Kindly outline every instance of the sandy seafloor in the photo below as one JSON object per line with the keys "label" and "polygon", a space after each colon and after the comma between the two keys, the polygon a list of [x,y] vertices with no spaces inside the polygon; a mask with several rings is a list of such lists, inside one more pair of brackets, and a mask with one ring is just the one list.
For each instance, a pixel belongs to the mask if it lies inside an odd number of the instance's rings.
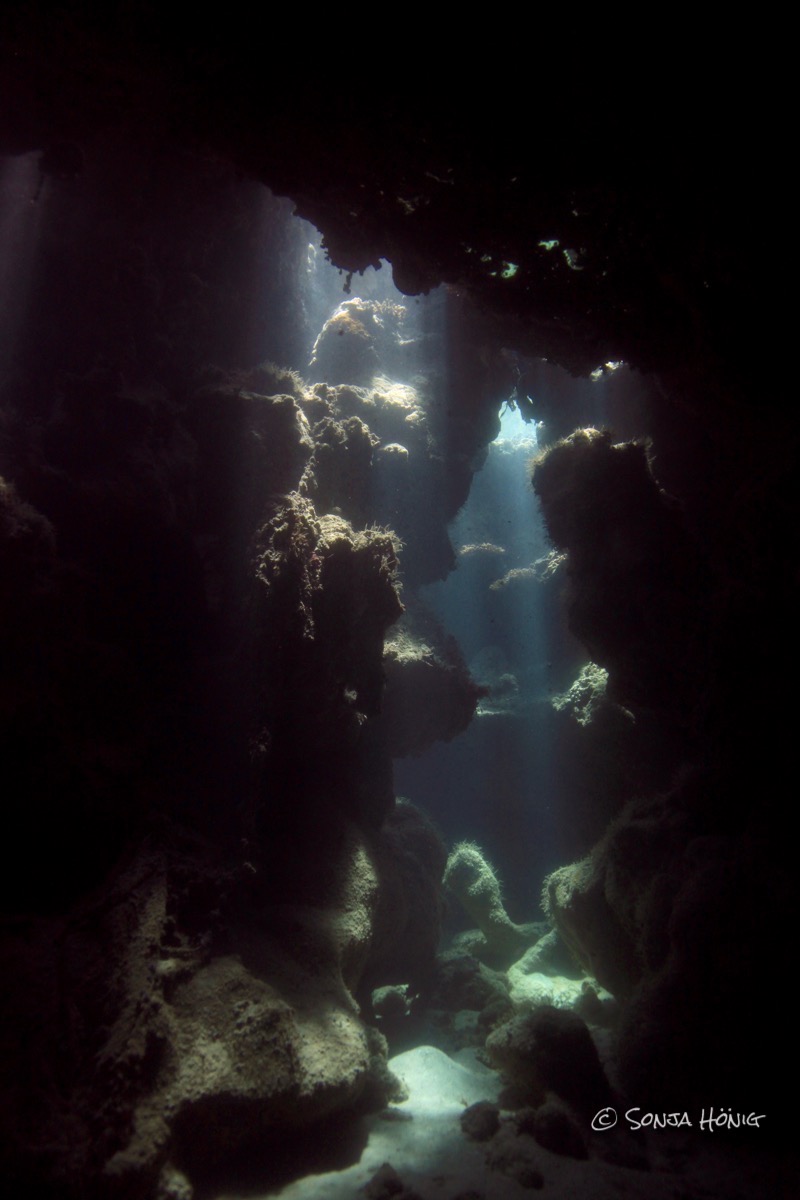
{"label": "sandy seafloor", "polygon": [[[553,1154],[526,1136],[522,1138],[526,1159],[542,1177],[541,1187],[524,1186],[505,1172],[487,1165],[487,1143],[471,1142],[462,1132],[459,1119],[465,1107],[479,1100],[497,1100],[501,1086],[498,1074],[480,1063],[472,1050],[463,1050],[450,1057],[435,1047],[421,1046],[390,1059],[390,1067],[408,1088],[408,1099],[364,1120],[365,1145],[359,1160],[344,1169],[308,1175],[262,1195],[287,1200],[390,1200],[492,1200],[517,1200],[539,1194],[550,1200],[756,1200],[792,1200],[800,1196],[800,1160],[794,1155],[777,1156],[755,1141],[734,1143],[724,1135],[682,1130],[660,1130],[636,1134],[636,1152],[642,1166],[623,1166],[596,1157],[598,1133],[590,1158],[583,1160]],[[366,1188],[383,1163],[390,1163],[402,1181],[403,1191]],[[242,1193],[224,1192],[216,1200],[245,1200]],[[509,1113],[500,1131],[512,1132]],[[246,1200],[256,1200],[258,1193],[248,1190]]]}

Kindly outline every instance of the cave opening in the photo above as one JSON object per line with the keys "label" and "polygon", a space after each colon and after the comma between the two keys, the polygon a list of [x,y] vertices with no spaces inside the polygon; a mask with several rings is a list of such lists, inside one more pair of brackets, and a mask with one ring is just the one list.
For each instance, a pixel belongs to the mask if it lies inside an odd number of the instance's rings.
{"label": "cave opening", "polygon": [[[415,188],[381,186],[370,172],[326,176],[319,143],[304,158],[275,143],[262,171],[240,144],[223,153],[101,130],[51,144],[38,129],[13,142],[1,176],[0,611],[5,641],[2,742],[19,845],[33,848],[37,869],[3,876],[3,1166],[20,1193],[169,1200],[276,1192],[287,1200],[380,1195],[509,1195],[545,1183],[553,1196],[603,1186],[645,1197],[666,1172],[668,1189],[737,1196],[736,1164],[749,1182],[772,1178],[753,1141],[725,1144],[714,1167],[664,1137],[604,1139],[591,1117],[610,1103],[700,1116],[712,1104],[756,1114],[768,1108],[764,1055],[791,1032],[751,984],[767,951],[779,978],[788,964],[796,891],[790,843],[776,844],[762,772],[782,740],[761,706],[793,612],[785,516],[793,511],[791,424],[777,449],[735,391],[730,317],[745,293],[728,288],[737,260],[671,205],[634,183],[565,184],[572,162],[540,171],[476,179],[424,158],[441,130],[408,137]],[[314,227],[260,180],[272,172]],[[751,629],[758,628],[761,658],[742,666]],[[505,196],[503,222],[485,199]]]}
{"label": "cave opening", "polygon": [[[602,690],[589,701],[577,681],[587,665],[585,651],[569,632],[563,611],[564,561],[551,547],[530,478],[534,459],[549,437],[545,422],[537,419],[535,399],[500,394],[507,379],[545,380],[544,384],[570,399],[576,423],[604,425],[609,409],[606,380],[621,364],[602,365],[591,377],[592,387],[571,380],[567,373],[501,350],[504,370],[486,388],[498,416],[489,432],[497,435],[475,454],[462,505],[445,523],[454,558],[440,561],[422,577],[414,562],[417,542],[427,531],[409,517],[408,484],[373,482],[373,520],[401,532],[400,572],[405,584],[401,596],[421,627],[435,619],[481,692],[471,721],[452,736],[416,746],[394,761],[394,790],[430,814],[451,846],[467,838],[479,841],[503,878],[506,904],[519,921],[539,917],[542,880],[557,866],[588,851],[613,807],[613,799],[604,807],[593,792],[594,824],[575,835],[575,801],[563,805],[558,789],[568,759],[576,754],[558,723],[587,726],[602,700]],[[298,369],[335,386],[373,386],[379,381],[399,389],[416,386],[429,425],[436,421],[436,382],[443,381],[449,407],[456,401],[447,391],[447,288],[413,299],[398,292],[385,265],[348,280],[327,261],[319,239],[309,241],[303,309],[319,332],[309,340],[308,362]],[[374,321],[368,355],[354,345],[356,321]],[[440,457],[441,447],[430,434],[415,452]],[[596,773],[598,753],[610,758],[601,736],[584,774]],[[396,456],[409,452],[398,440],[387,445]],[[376,458],[386,453],[385,439],[373,452]],[[388,630],[389,653],[399,633]],[[411,559],[410,579],[405,578],[405,558]],[[437,519],[428,509],[425,526]],[[419,698],[406,697],[412,708]]]}

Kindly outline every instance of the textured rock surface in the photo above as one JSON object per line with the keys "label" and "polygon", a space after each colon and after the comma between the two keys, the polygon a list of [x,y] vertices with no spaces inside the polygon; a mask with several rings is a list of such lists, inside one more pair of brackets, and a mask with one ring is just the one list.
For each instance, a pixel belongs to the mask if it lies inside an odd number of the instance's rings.
{"label": "textured rock surface", "polygon": [[[363,1024],[353,995],[367,975],[386,978],[393,963],[422,970],[423,959],[411,955],[437,943],[437,889],[443,863],[429,861],[437,843],[427,835],[429,862],[408,827],[413,814],[406,812],[404,833],[366,836],[357,825],[339,817],[328,821],[321,850],[310,838],[303,870],[314,880],[295,879],[295,894],[270,903],[270,884],[249,861],[229,862],[188,835],[167,849],[145,848],[108,886],[59,925],[42,920],[33,938],[26,929],[9,946],[19,980],[36,989],[37,1008],[24,1012],[13,989],[3,1003],[5,1091],[8,1134],[28,1145],[36,1157],[46,1144],[53,1177],[69,1188],[77,1177],[101,1177],[132,1195],[147,1195],[162,1170],[181,1170],[192,1181],[239,1153],[333,1115],[378,1109],[399,1092],[386,1067],[386,1044],[381,1035]],[[62,1084],[40,1088],[32,1105],[25,1079],[55,1072]],[[29,1037],[45,1020],[50,1031],[42,1045]],[[70,1146],[61,1144],[59,1130],[73,1129]],[[419,905],[427,887],[429,908]]]}
{"label": "textured rock surface", "polygon": [[419,604],[409,604],[404,615],[387,634],[384,658],[386,686],[383,702],[383,716],[389,748],[394,757],[418,756],[435,741],[449,741],[466,728],[473,716],[482,690],[471,678],[455,639],[446,635],[436,619]]}
{"label": "textured rock surface", "polygon": [[522,1109],[515,1114],[515,1123],[519,1133],[528,1133],[542,1146],[555,1154],[580,1159],[589,1158],[585,1135],[580,1123],[566,1104],[550,1099],[536,1109]]}
{"label": "textured rock surface", "polygon": [[503,965],[515,960],[537,935],[532,929],[516,925],[510,920],[503,904],[499,881],[479,847],[472,843],[464,842],[456,846],[448,859],[444,880],[446,886],[455,894],[470,916],[477,924],[485,939],[485,948],[479,952],[495,965]]}
{"label": "textured rock surface", "polygon": [[605,892],[602,869],[597,866],[595,853],[578,864],[558,869],[544,883],[543,906],[564,941],[583,968],[614,995],[628,995],[639,976],[640,969],[635,944],[610,907]]}
{"label": "textured rock surface", "polygon": [[464,1009],[479,1011],[496,1002],[508,1000],[508,986],[502,973],[491,969],[474,957],[456,950],[449,950],[440,955],[437,962],[437,969],[431,1001],[433,1007],[453,1011]]}
{"label": "textured rock surface", "polygon": [[765,865],[760,848],[735,837],[709,837],[703,833],[708,805],[714,803],[716,784],[712,775],[687,775],[669,795],[630,804],[586,861],[556,871],[545,883],[545,905],[560,933],[582,965],[616,996],[626,998],[620,1033],[620,1078],[632,1094],[671,1096],[672,1104],[687,1096],[706,1097],[709,1076],[743,1099],[755,1085],[759,1069],[746,1048],[732,1059],[717,1037],[708,1037],[708,1028],[733,1021],[747,990],[747,979],[760,969],[759,926],[769,911],[778,912],[790,886],[786,872],[775,865],[766,873],[769,883],[753,887]]}
{"label": "textured rock surface", "polygon": [[602,1012],[602,1000],[611,1002],[610,994],[601,989],[601,996],[590,984],[572,979],[527,970],[515,964],[509,969],[510,999],[516,1011],[529,1011],[543,1004],[575,1011],[586,1005],[598,1012]]}
{"label": "textured rock surface", "polygon": [[486,1048],[490,1063],[501,1072],[521,1102],[537,1105],[543,1102],[547,1091],[554,1092],[585,1115],[591,1116],[611,1100],[611,1091],[602,1069],[595,1046],[585,1023],[574,1014],[543,1004],[532,1013],[514,1018],[494,1031],[487,1040]]}
{"label": "textured rock surface", "polygon": [[594,662],[609,671],[608,697],[621,702],[672,709],[696,701],[705,626],[703,570],[676,505],[667,498],[654,479],[644,444],[613,444],[609,433],[585,428],[545,451],[536,462],[533,479],[551,538],[558,549],[568,551],[571,588],[569,607],[570,627],[589,652]]}
{"label": "textured rock surface", "polygon": [[381,831],[371,839],[372,860],[379,882],[378,901],[373,920],[373,945],[367,970],[367,983],[374,981],[373,985],[408,982],[416,990],[427,990],[434,971],[441,930],[442,906],[442,880],[446,858],[445,848],[432,822],[415,806],[402,799],[397,801]]}
{"label": "textured rock surface", "polygon": [[488,1146],[486,1158],[487,1164],[492,1170],[500,1172],[527,1190],[539,1191],[544,1188],[545,1178],[542,1172],[542,1157],[533,1138],[525,1134],[519,1134],[509,1125],[505,1125]]}
{"label": "textured rock surface", "polygon": [[255,570],[257,612],[255,705],[263,704],[263,724],[254,731],[254,744],[263,748],[267,774],[283,793],[275,798],[291,804],[295,787],[324,788],[342,804],[351,804],[365,818],[379,823],[392,802],[391,781],[378,777],[373,797],[368,782],[361,793],[354,777],[360,766],[361,727],[380,711],[383,682],[383,633],[402,612],[396,579],[397,547],[391,533],[374,530],[356,531],[345,519],[334,515],[318,516],[310,501],[293,492],[258,534]]}
{"label": "textured rock surface", "polygon": [[497,1106],[488,1101],[480,1101],[464,1109],[459,1122],[466,1137],[473,1141],[482,1142],[490,1140],[500,1127],[500,1114]]}

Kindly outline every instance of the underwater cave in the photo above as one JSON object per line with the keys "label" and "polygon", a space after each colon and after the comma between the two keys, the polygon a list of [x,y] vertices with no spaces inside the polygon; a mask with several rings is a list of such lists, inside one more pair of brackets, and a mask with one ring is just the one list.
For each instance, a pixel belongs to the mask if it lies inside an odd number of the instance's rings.
{"label": "underwater cave", "polygon": [[650,120],[602,101],[554,114],[550,136],[531,146],[524,137],[536,98],[521,81],[454,103],[386,92],[366,102],[354,82],[322,73],[289,92],[239,32],[209,26],[154,40],[147,5],[119,14],[67,3],[50,32],[22,5],[2,47],[4,105],[0,112],[0,692],[10,855],[3,879],[0,1155],[8,1194],[70,1200],[514,1200],[536,1189],[551,1197],[729,1200],[796,1195],[800,1170],[775,1078],[796,1039],[773,988],[788,972],[798,880],[783,810],[790,763],[777,697],[798,600],[793,556],[797,419],[783,392],[766,387],[759,310],[769,286],[758,240],[740,237],[764,207],[763,189],[741,176],[732,113],[710,143],[704,120]]}

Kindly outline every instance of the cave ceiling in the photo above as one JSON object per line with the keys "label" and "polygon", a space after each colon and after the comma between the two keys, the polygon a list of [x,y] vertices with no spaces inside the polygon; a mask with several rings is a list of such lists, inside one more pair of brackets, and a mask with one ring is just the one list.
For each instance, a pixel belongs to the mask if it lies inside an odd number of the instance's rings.
{"label": "cave ceiling", "polygon": [[700,90],[690,94],[684,71],[642,86],[653,64],[644,63],[634,84],[619,61],[603,60],[601,73],[582,81],[575,64],[552,53],[521,68],[490,53],[479,66],[425,46],[422,36],[405,57],[376,44],[366,58],[337,30],[341,51],[320,67],[301,57],[308,38],[325,47],[324,30],[266,46],[235,8],[170,24],[151,4],[7,6],[0,55],[0,149],[9,154],[40,148],[44,172],[63,178],[80,171],[85,146],[100,139],[161,139],[178,154],[188,149],[221,156],[295,202],[297,212],[320,229],[330,260],[348,274],[388,261],[399,290],[415,296],[443,282],[472,296],[499,343],[585,374],[604,361],[623,359],[643,370],[688,369],[726,375],[726,388],[749,391],[758,373],[759,338],[753,335],[753,300],[763,292],[764,252],[761,223],[767,201],[763,175],[770,163],[750,97],[700,71]]}

